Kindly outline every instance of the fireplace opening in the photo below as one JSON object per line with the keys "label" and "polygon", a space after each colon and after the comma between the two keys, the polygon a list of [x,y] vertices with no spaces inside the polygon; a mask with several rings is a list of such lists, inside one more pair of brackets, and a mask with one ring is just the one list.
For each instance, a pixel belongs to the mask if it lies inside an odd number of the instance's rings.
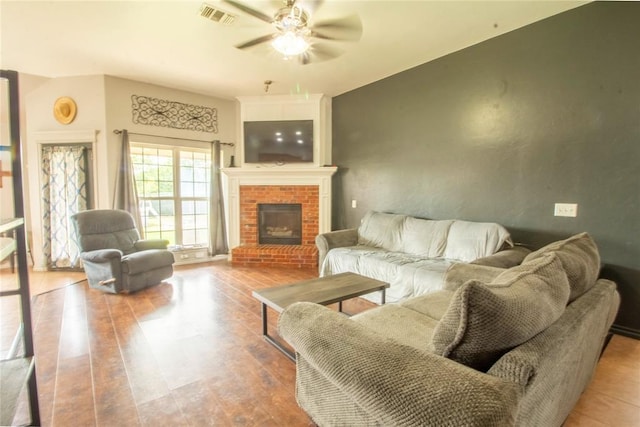
{"label": "fireplace opening", "polygon": [[258,244],[300,245],[302,241],[302,204],[258,204]]}

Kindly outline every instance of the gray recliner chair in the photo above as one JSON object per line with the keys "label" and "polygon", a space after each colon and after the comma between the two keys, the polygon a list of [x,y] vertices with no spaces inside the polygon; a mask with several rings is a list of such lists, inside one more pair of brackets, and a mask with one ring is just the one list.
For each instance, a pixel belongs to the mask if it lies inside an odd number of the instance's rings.
{"label": "gray recliner chair", "polygon": [[172,276],[174,259],[173,254],[167,250],[168,241],[159,239],[141,239],[131,214],[122,210],[88,210],[70,216],[76,232],[77,242],[81,252],[80,255],[90,287],[111,293],[131,293],[159,283],[163,280]]}

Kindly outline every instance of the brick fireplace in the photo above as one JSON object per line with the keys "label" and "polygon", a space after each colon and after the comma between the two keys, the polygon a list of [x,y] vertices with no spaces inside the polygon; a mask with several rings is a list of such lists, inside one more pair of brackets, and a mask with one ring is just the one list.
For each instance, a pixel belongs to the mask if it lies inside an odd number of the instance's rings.
{"label": "brick fireplace", "polygon": [[[231,260],[234,265],[247,266],[283,266],[295,268],[316,268],[318,260],[315,235],[331,230],[331,175],[338,169],[334,167],[312,168],[227,168],[222,171],[228,178],[229,231],[229,245],[231,249]],[[301,205],[301,244],[259,244],[258,213],[260,204],[285,205]]]}

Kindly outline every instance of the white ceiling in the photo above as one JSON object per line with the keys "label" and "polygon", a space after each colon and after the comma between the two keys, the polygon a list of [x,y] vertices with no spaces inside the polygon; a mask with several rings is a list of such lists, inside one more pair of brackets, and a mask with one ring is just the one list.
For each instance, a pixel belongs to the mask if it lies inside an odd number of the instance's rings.
{"label": "white ceiling", "polygon": [[[586,1],[419,1],[372,0],[360,1],[326,0],[310,19],[312,23],[357,14],[364,29],[358,42],[326,42],[325,46],[342,50],[343,54],[331,60],[303,65],[293,61],[285,61],[272,52],[267,43],[249,51],[236,49],[235,45],[272,32],[271,26],[218,0],[206,0],[209,4],[238,16],[230,27],[199,16],[201,1],[12,1],[0,0],[0,67],[25,73],[53,77],[106,74],[224,98],[264,94],[264,80],[273,80],[269,94],[318,93],[335,96],[582,4]],[[282,2],[249,0],[242,2],[271,16]]]}

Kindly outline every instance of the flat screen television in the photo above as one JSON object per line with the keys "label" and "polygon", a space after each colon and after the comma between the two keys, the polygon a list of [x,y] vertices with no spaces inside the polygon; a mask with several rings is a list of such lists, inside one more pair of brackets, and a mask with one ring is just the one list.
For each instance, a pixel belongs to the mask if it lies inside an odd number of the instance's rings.
{"label": "flat screen television", "polygon": [[286,120],[282,121],[247,121],[243,122],[244,136],[244,163],[274,163],[278,164],[295,163],[310,163],[314,162],[313,153],[313,120]]}

